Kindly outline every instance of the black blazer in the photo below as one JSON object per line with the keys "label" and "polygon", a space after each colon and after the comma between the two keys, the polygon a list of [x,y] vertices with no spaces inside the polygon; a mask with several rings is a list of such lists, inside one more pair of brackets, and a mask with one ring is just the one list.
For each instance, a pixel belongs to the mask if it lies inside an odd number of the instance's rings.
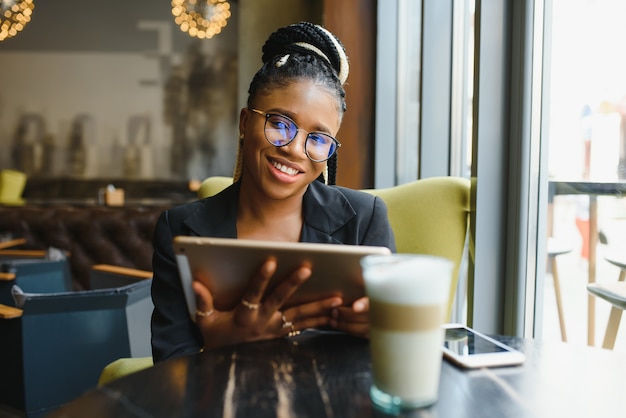
{"label": "black blazer", "polygon": [[[237,238],[236,219],[240,183],[235,183],[217,195],[173,208],[162,213],[156,224],[154,241],[152,298],[155,306],[151,322],[153,359],[157,361],[185,354],[197,353],[204,343],[198,327],[189,316],[171,243],[174,236],[183,235]],[[337,186],[328,186],[314,180],[303,196],[304,218],[301,241],[305,242],[385,246],[395,252],[395,240],[387,216],[387,209],[382,199],[366,193]]]}

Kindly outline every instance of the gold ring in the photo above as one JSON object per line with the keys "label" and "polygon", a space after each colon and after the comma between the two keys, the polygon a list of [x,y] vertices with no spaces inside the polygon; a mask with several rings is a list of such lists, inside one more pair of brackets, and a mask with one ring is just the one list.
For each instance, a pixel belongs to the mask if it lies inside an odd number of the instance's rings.
{"label": "gold ring", "polygon": [[286,315],[282,314],[282,328],[292,328],[293,331],[293,323],[289,321],[287,321],[285,316]]}
{"label": "gold ring", "polygon": [[204,318],[208,317],[214,313],[214,310],[212,309],[208,311],[202,311],[198,309],[195,312],[196,315]]}
{"label": "gold ring", "polygon": [[291,324],[291,329],[289,333],[288,332],[288,337],[294,337],[300,335],[301,332],[300,331],[295,329],[296,328],[292,325]]}
{"label": "gold ring", "polygon": [[244,306],[250,310],[255,310],[259,308],[260,304],[256,303],[252,303],[244,299],[242,299],[241,302]]}

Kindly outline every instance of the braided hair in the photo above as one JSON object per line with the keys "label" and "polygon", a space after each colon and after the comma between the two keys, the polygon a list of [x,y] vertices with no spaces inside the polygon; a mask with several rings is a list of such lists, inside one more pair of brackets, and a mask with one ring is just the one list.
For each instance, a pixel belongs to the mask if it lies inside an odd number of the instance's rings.
{"label": "braided hair", "polygon": [[[325,89],[337,99],[340,121],[346,109],[345,92],[343,85],[348,77],[349,69],[348,60],[343,45],[337,37],[321,26],[306,22],[302,22],[281,28],[271,34],[262,49],[262,58],[263,64],[253,78],[249,87],[247,105],[251,108],[251,104],[258,95],[268,94],[273,89],[287,86],[295,80],[308,79]],[[317,180],[332,185],[336,184],[337,152],[327,162],[327,170],[319,176]],[[233,178],[236,182],[241,175],[242,167],[242,146],[243,138],[240,137],[235,170]]]}

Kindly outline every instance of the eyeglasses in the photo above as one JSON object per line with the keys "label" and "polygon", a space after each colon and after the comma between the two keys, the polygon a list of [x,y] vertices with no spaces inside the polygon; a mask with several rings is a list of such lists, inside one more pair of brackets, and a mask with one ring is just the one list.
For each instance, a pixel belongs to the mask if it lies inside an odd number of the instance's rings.
{"label": "eyeglasses", "polygon": [[[264,133],[267,141],[271,144],[277,147],[282,147],[291,143],[295,138],[300,129],[293,120],[284,115],[271,113],[266,113],[256,109],[249,110],[265,117]],[[330,135],[319,132],[307,132],[305,143],[305,152],[308,158],[314,162],[323,162],[329,159],[341,145],[339,141]]]}

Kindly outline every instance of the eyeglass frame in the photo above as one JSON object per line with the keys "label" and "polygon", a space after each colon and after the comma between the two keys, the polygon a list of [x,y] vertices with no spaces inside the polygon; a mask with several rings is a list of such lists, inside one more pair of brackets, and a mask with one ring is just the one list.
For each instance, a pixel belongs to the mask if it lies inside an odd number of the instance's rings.
{"label": "eyeglass frame", "polygon": [[[329,134],[322,132],[315,131],[313,132],[308,132],[303,129],[299,128],[297,124],[292,119],[285,115],[278,113],[269,113],[253,108],[249,108],[250,111],[265,117],[264,130],[264,134],[266,141],[277,148],[286,146],[292,143],[296,137],[299,131],[305,132],[306,134],[304,150],[306,155],[311,161],[319,163],[327,161],[334,155],[341,146],[341,143],[336,138]],[[266,128],[268,121],[271,116],[278,116],[284,118],[293,124],[295,128],[295,133],[289,141],[281,145],[277,145],[268,138]],[[318,160],[311,158],[307,149],[307,142],[312,134],[324,135],[332,140],[335,144],[335,148],[332,153],[324,159]]]}

